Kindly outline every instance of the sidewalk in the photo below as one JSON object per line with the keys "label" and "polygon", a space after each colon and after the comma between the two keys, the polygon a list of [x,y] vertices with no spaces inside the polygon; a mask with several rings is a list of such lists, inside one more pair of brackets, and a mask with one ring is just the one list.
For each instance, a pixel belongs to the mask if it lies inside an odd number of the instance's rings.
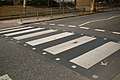
{"label": "sidewalk", "polygon": [[38,17],[25,18],[22,19],[21,24],[24,24],[33,22],[37,22],[41,21],[39,22],[43,21],[47,21],[57,19],[66,18],[75,16],[77,16],[72,13],[68,13],[66,14],[62,15],[64,14],[51,15],[43,16],[36,18]]}
{"label": "sidewalk", "polygon": [[14,20],[8,20],[0,21],[0,28],[5,28],[12,27],[20,25],[18,22],[20,21],[17,19]]}
{"label": "sidewalk", "polygon": [[[59,14],[52,16],[54,15],[42,16],[37,18],[37,17],[24,18],[18,19],[6,20],[0,21],[0,28],[4,28],[18,26],[24,24],[28,24],[38,22],[40,22],[52,20],[66,18],[73,17],[83,15],[83,13],[73,13],[75,14],[71,13],[65,13],[67,14],[62,15],[64,14]],[[91,13],[86,12],[88,13],[84,13],[84,15],[89,14]]]}

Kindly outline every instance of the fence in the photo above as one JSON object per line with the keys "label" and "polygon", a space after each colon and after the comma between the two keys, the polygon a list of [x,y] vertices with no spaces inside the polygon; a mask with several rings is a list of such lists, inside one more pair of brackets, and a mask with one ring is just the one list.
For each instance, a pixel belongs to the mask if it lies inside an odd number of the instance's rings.
{"label": "fence", "polygon": [[[21,22],[22,22],[26,20],[33,19],[37,21],[38,20],[39,22],[39,19],[45,20],[43,19],[48,20],[46,19],[50,20],[48,19],[53,19],[65,17],[74,16],[88,14],[90,14],[90,11],[87,11],[83,8],[75,9],[74,7],[70,7],[66,6],[67,7],[64,7],[60,9],[59,7],[54,7],[41,10],[43,9],[36,9],[31,11],[30,9],[24,9],[20,11],[21,13],[20,14],[20,18]],[[28,18],[31,17],[33,18]]]}
{"label": "fence", "polygon": [[[27,6],[28,7],[24,8],[21,6],[12,6],[12,10],[9,11],[10,8],[8,8],[8,11],[7,9],[5,13],[5,9],[2,10],[0,16],[0,20],[7,19],[16,18],[20,18],[21,23],[22,22],[26,20],[33,19],[35,19],[37,22],[37,20],[46,18],[51,19],[64,17],[73,16],[77,16],[82,15],[91,14],[90,8],[92,7],[89,5],[84,5],[77,7],[78,8],[66,6],[61,8],[61,10],[59,7],[43,8],[39,8]],[[100,12],[111,11],[116,10],[120,10],[120,4],[116,6],[115,4],[108,4],[110,5],[102,4],[95,4],[95,9],[94,11],[95,13]],[[2,8],[3,7],[0,7],[0,11]],[[31,17],[33,18],[30,18]]]}

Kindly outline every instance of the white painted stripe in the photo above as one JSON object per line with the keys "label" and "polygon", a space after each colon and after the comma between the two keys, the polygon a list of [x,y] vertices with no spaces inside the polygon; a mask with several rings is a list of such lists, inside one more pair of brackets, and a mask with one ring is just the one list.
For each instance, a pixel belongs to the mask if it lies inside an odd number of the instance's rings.
{"label": "white painted stripe", "polygon": [[120,17],[118,16],[113,16],[108,18],[96,20],[90,21],[88,21],[79,25],[80,26],[81,26],[94,22],[103,21],[112,19],[116,17]]}
{"label": "white painted stripe", "polygon": [[0,76],[0,80],[13,80],[7,75],[9,74],[4,74],[6,75]]}
{"label": "white painted stripe", "polygon": [[120,44],[113,42],[109,42],[105,44],[90,51],[78,57],[71,60],[69,61],[72,62],[84,68],[88,69],[102,60],[114,53],[120,49]]}
{"label": "white painted stripe", "polygon": [[65,51],[73,48],[88,42],[93,40],[97,38],[93,38],[88,36],[84,36],[79,38],[63,43],[49,48],[44,49],[44,51],[46,51],[54,55],[58,54]]}
{"label": "white painted stripe", "polygon": [[9,30],[5,31],[1,31],[0,34],[9,32],[16,31],[20,30],[33,28],[34,27],[23,27],[25,28],[21,28]]}
{"label": "white painted stripe", "polygon": [[120,32],[111,32],[114,34],[120,34]]}
{"label": "white painted stripe", "polygon": [[113,16],[107,19],[112,19],[116,17],[114,16]]}
{"label": "white painted stripe", "polygon": [[26,42],[28,44],[32,46],[34,46],[44,43],[48,42],[62,38],[75,34],[73,33],[68,32],[65,32],[58,34],[47,37],[40,39],[35,40]]}
{"label": "white painted stripe", "polygon": [[21,31],[10,33],[4,34],[4,36],[11,36],[20,34],[29,32],[36,31],[44,29],[45,28],[36,28],[32,29]]}
{"label": "white painted stripe", "polygon": [[25,26],[16,26],[18,27],[14,27],[8,28],[0,29],[1,30],[5,30],[12,29],[24,27]]}
{"label": "white painted stripe", "polygon": [[12,37],[17,40],[20,40],[33,37],[45,34],[53,32],[56,32],[58,30],[44,30],[46,31],[42,31],[34,33],[24,35],[15,37]]}
{"label": "white painted stripe", "polygon": [[48,25],[54,26],[52,25],[56,25],[51,23]]}
{"label": "white painted stripe", "polygon": [[75,27],[77,26],[71,25],[68,26],[71,27]]}
{"label": "white painted stripe", "polygon": [[89,21],[84,23],[83,23],[78,26],[81,26],[85,25],[91,22],[89,22]]}
{"label": "white painted stripe", "polygon": [[107,19],[102,19],[90,21],[90,23],[95,22],[107,20],[109,20],[109,18]]}
{"label": "white painted stripe", "polygon": [[58,26],[66,26],[63,24],[58,24]]}
{"label": "white painted stripe", "polygon": [[102,29],[95,29],[95,31],[104,32],[106,31]]}
{"label": "white painted stripe", "polygon": [[43,25],[47,25],[48,24],[44,22],[40,23]]}
{"label": "white painted stripe", "polygon": [[33,23],[36,24],[41,24],[39,23]]}
{"label": "white painted stripe", "polygon": [[90,29],[87,27],[79,27],[82,29]]}

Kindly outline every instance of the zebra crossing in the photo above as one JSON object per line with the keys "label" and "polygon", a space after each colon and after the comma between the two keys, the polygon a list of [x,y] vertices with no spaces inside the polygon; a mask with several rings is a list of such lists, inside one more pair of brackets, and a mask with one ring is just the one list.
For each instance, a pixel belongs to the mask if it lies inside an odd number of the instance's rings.
{"label": "zebra crossing", "polygon": [[[95,38],[90,37],[86,36],[82,36],[84,37],[81,37],[77,39],[72,40],[58,45],[45,49],[43,50],[46,51],[55,55],[62,52],[70,49],[83,44],[95,39]],[[76,42],[76,43],[75,44],[75,42]],[[71,43],[72,43],[72,44],[71,45]]]}
{"label": "zebra crossing", "polygon": [[75,33],[64,32],[59,34],[58,34],[47,37],[40,39],[35,40],[27,42],[26,43],[32,46],[36,46],[37,45],[48,42],[58,39],[68,36],[73,35]]}
{"label": "zebra crossing", "polygon": [[70,61],[85,68],[88,69],[95,64],[99,62],[105,58],[109,56],[120,49],[120,44],[118,44],[114,42],[109,42],[105,44],[104,44],[101,46],[86,53],[80,56],[78,56],[78,57],[71,60]]}
{"label": "zebra crossing", "polygon": [[46,34],[53,32],[56,32],[58,30],[47,30],[45,31],[44,31],[33,33],[28,34],[15,37],[13,37],[14,39],[19,40],[20,40],[32,37],[41,35]]}
{"label": "zebra crossing", "polygon": [[[28,26],[23,27],[24,26],[18,27],[17,27],[2,29],[0,29],[0,35],[2,35],[6,37],[9,37],[17,41],[23,42],[21,41],[28,39],[28,40],[23,43],[26,44],[36,49],[36,48],[41,48],[41,49],[44,54],[50,54],[54,57],[55,56],[60,57],[56,59],[64,58],[62,59],[64,59],[85,69],[89,69],[101,61],[120,50],[120,44],[116,42],[109,40],[104,40],[104,38],[93,37],[86,35],[82,35],[78,33],[76,33],[65,31],[59,32],[59,30],[48,29],[44,28]],[[40,47],[44,45],[46,46],[44,47]],[[46,36],[41,36],[44,35]],[[36,37],[38,38],[33,38]]]}
{"label": "zebra crossing", "polygon": [[43,28],[37,28],[33,29],[27,30],[15,32],[13,33],[9,33],[3,35],[7,36],[11,36],[20,34],[30,32],[40,30],[45,29]]}
{"label": "zebra crossing", "polygon": [[34,27],[25,27],[21,28],[14,29],[10,30],[12,29],[5,31],[1,31],[0,34],[7,33],[9,32],[21,30],[33,28]]}

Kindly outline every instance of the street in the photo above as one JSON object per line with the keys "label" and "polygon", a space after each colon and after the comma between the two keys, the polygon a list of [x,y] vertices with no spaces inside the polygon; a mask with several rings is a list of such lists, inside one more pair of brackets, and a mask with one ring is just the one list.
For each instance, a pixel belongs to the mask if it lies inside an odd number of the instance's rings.
{"label": "street", "polygon": [[[73,17],[54,20],[42,22],[33,23],[9,28],[0,29],[0,45],[1,43],[0,50],[0,63],[3,65],[0,65],[0,74],[9,74],[13,79],[14,80],[74,80],[118,80],[120,77],[120,43],[120,11],[114,11],[112,12],[100,13],[89,15],[79,16]],[[24,73],[27,77],[26,79],[24,75],[23,76]]]}

